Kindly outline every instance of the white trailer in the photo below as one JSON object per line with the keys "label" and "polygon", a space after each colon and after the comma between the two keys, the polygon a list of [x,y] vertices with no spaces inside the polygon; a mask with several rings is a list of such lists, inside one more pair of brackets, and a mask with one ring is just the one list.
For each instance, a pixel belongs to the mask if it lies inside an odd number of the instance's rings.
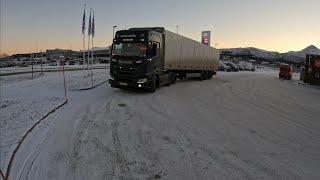
{"label": "white trailer", "polygon": [[164,60],[164,69],[168,70],[189,71],[215,71],[218,69],[219,59],[219,50],[216,49],[209,46],[188,38],[166,30],[164,32],[165,45]]}

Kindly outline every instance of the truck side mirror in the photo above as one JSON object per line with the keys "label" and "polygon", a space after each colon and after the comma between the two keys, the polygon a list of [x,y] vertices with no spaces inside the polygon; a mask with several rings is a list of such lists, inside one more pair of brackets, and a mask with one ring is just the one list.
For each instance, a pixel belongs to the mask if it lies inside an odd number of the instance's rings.
{"label": "truck side mirror", "polygon": [[157,55],[157,44],[155,44],[153,43],[151,47],[151,49],[150,53],[151,57],[153,57]]}

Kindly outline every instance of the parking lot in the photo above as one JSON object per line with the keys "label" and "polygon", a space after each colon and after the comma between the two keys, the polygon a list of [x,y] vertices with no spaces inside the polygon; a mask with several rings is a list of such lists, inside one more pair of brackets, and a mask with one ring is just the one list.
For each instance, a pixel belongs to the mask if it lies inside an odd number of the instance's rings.
{"label": "parking lot", "polygon": [[277,71],[265,69],[261,69],[254,72],[220,72],[212,80],[204,81],[190,80],[178,81],[175,85],[160,88],[157,92],[153,94],[136,91],[113,89],[108,85],[103,85],[89,91],[69,91],[69,103],[52,115],[29,136],[18,152],[12,167],[12,179],[113,179],[145,179],[149,178],[180,179],[223,179],[227,177],[231,179],[318,179],[320,175],[318,169],[320,165],[319,121],[320,93],[319,88],[299,84],[299,74],[295,74],[292,81],[279,80]]}

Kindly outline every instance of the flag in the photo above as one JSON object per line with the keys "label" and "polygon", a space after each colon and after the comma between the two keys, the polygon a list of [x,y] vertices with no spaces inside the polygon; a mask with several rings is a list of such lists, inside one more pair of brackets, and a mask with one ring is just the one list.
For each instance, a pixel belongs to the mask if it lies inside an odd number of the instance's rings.
{"label": "flag", "polygon": [[82,24],[82,34],[86,33],[85,32],[85,6],[87,5],[84,5],[83,19]]}
{"label": "flag", "polygon": [[91,29],[92,37],[96,36],[95,35],[95,21],[94,12],[93,10],[93,15],[91,28],[93,29]]}
{"label": "flag", "polygon": [[89,36],[92,35],[92,26],[91,17],[92,9],[90,9],[90,14],[88,28],[88,34]]}

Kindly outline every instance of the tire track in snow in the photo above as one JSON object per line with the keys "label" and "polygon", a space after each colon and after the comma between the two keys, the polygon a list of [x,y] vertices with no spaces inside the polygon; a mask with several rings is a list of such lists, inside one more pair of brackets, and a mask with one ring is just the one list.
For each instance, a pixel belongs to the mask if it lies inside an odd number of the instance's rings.
{"label": "tire track in snow", "polygon": [[77,130],[75,134],[75,139],[73,140],[72,151],[70,156],[69,157],[69,163],[71,167],[72,172],[75,173],[76,170],[79,163],[81,159],[80,152],[82,144],[84,140],[85,136],[87,132],[88,127],[92,124],[94,117],[94,113],[91,111],[90,106],[87,106],[86,110],[80,122],[78,127],[77,128],[76,126]]}
{"label": "tire track in snow", "polygon": [[[114,102],[113,104],[114,98],[114,96],[112,96],[111,100],[107,103],[106,107],[106,111],[107,115],[111,120],[111,127],[112,139],[114,150],[113,154],[112,151],[109,152],[113,159],[112,161],[113,165],[112,164],[113,170],[113,177],[116,176],[121,179],[133,179],[129,166],[129,164],[126,158],[125,157],[122,146],[119,136],[119,129],[118,131],[119,126],[119,122],[122,118],[123,120],[122,113],[118,112],[116,108],[111,108],[113,107],[117,107]],[[119,168],[120,174],[117,174],[117,170],[113,168],[117,165]]]}
{"label": "tire track in snow", "polygon": [[129,179],[133,179],[130,174],[130,169],[126,159],[123,152],[121,143],[119,137],[118,129],[119,125],[119,123],[117,119],[116,119],[111,123],[112,129],[112,133],[113,143],[115,150],[115,156],[114,156],[119,166],[120,172],[121,173],[120,175],[121,179],[127,179],[129,176]]}
{"label": "tire track in snow", "polygon": [[40,153],[40,149],[38,148],[30,154],[24,163],[23,167],[19,172],[19,178],[17,179],[21,180],[27,179],[31,179],[33,178],[29,178],[30,174],[35,172],[32,171],[32,167],[37,158],[39,153]]}

